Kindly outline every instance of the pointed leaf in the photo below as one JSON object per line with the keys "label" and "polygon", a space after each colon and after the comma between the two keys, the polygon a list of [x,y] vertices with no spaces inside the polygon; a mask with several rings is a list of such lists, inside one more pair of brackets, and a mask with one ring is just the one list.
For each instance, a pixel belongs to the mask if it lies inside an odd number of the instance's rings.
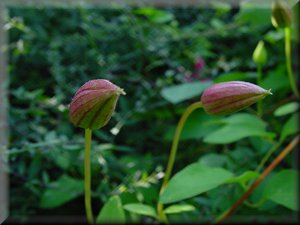
{"label": "pointed leaf", "polygon": [[298,124],[299,120],[298,116],[295,114],[293,115],[292,115],[284,125],[281,133],[280,140],[281,141],[283,141],[285,138],[298,132],[299,130]]}
{"label": "pointed leaf", "polygon": [[259,175],[260,174],[254,171],[247,171],[245,172],[239,176],[231,178],[226,181],[226,183],[235,183],[237,182],[241,184],[242,185],[249,181],[250,180],[258,177]]}
{"label": "pointed leaf", "polygon": [[124,209],[126,209],[128,211],[138,214],[152,217],[156,218],[156,212],[154,208],[148,205],[143,204],[139,203],[130,203],[132,204],[128,204],[124,205]]}
{"label": "pointed leaf", "polygon": [[274,134],[266,131],[266,123],[261,120],[256,116],[250,114],[244,113],[238,113],[223,119],[223,121],[226,124],[215,131],[209,134],[204,138],[204,142],[208,143],[221,144],[226,144],[231,143],[246,137],[257,136],[269,137],[270,138],[274,137]]}
{"label": "pointed leaf", "polygon": [[166,23],[172,21],[174,18],[173,14],[165,10],[162,10],[150,7],[145,7],[135,10],[135,13],[142,15],[148,18],[151,22],[158,23]]}
{"label": "pointed leaf", "polygon": [[194,209],[196,208],[192,205],[185,204],[183,205],[172,205],[166,208],[164,211],[166,214],[173,214],[185,212],[190,211],[196,210]]}
{"label": "pointed leaf", "polygon": [[221,167],[226,164],[226,163],[228,160],[227,156],[225,155],[213,153],[209,153],[203,156],[198,160],[201,164],[212,167]]}
{"label": "pointed leaf", "polygon": [[102,208],[96,220],[97,223],[119,223],[117,224],[125,223],[126,221],[125,213],[123,209],[121,200],[119,196],[112,196],[106,203]]}
{"label": "pointed leaf", "polygon": [[294,112],[298,110],[299,106],[299,103],[295,102],[291,102],[281,106],[275,110],[274,115],[277,116],[281,116],[289,114]]}
{"label": "pointed leaf", "polygon": [[213,83],[209,81],[205,82],[201,82],[197,81],[199,82],[194,82],[182,84],[164,88],[161,92],[162,97],[163,97],[168,101],[174,104],[178,103],[191,98],[196,97],[198,96],[200,100],[200,95],[206,88],[212,84]]}
{"label": "pointed leaf", "polygon": [[160,197],[160,202],[165,203],[163,204],[175,202],[189,198],[190,198],[205,192],[224,184],[224,182],[233,176],[231,172],[226,170],[222,168],[214,167],[208,167],[203,165],[199,163],[193,163],[182,170],[176,174],[170,181],[163,192]]}
{"label": "pointed leaf", "polygon": [[[209,122],[211,121],[215,121],[215,117],[211,116],[204,112],[204,110],[200,109],[195,111],[188,117],[188,118],[183,128],[182,132],[180,136],[180,140],[196,139],[200,139],[208,133],[212,132],[214,129],[220,125],[213,123]],[[169,141],[172,141],[173,139],[176,128],[175,124],[166,132],[164,138]]]}
{"label": "pointed leaf", "polygon": [[283,170],[274,175],[273,176],[267,184],[264,191],[264,196],[268,199],[272,200],[274,202],[293,210],[299,210],[298,201],[298,193],[297,180],[298,176],[296,170],[288,169],[290,170]]}
{"label": "pointed leaf", "polygon": [[66,175],[63,175],[57,180],[49,184],[49,188],[44,192],[41,198],[40,207],[43,208],[54,208],[64,204],[65,203],[77,197],[82,193],[83,193],[84,182],[82,180],[78,180],[70,177]]}

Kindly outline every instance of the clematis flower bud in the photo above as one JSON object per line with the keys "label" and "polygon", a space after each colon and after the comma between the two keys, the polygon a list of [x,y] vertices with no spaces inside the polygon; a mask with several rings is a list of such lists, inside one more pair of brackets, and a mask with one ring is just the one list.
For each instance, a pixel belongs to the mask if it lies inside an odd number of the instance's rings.
{"label": "clematis flower bud", "polygon": [[274,0],[272,4],[272,15],[271,19],[272,25],[276,28],[281,28],[290,27],[292,18],[291,20],[292,11],[291,9],[285,1],[279,0]]}
{"label": "clematis flower bud", "polygon": [[76,126],[87,129],[97,129],[102,127],[106,125],[110,119],[115,108],[118,98],[120,94],[126,94],[123,90],[109,81],[104,79],[98,79],[94,80],[91,80],[82,85],[79,89],[75,94],[69,106],[70,111],[69,116],[72,123]]}
{"label": "clematis flower bud", "polygon": [[253,56],[252,57],[254,62],[258,65],[264,65],[266,63],[267,59],[267,52],[265,46],[264,48],[264,43],[263,41],[259,41],[259,42],[255,49],[253,53]]}
{"label": "clematis flower bud", "polygon": [[266,90],[254,84],[248,82],[240,81],[233,81],[229,82],[224,82],[215,84],[207,88],[203,93],[201,97],[201,101],[204,109],[208,114],[213,115],[224,115],[232,113],[238,111],[247,107],[253,104],[268,95],[272,94],[270,90]]}

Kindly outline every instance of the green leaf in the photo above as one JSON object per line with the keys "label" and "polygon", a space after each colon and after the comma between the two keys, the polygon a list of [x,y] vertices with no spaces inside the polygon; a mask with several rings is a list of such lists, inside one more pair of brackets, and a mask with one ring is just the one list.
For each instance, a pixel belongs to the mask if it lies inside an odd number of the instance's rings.
{"label": "green leaf", "polygon": [[278,41],[283,39],[284,37],[284,30],[282,29],[279,29],[275,30],[271,30],[269,31],[265,34],[263,39],[271,44],[275,44]]}
{"label": "green leaf", "polygon": [[299,209],[298,202],[297,181],[298,175],[296,170],[288,169],[290,170],[283,170],[272,176],[268,183],[267,182],[266,186],[264,190],[264,197],[274,202],[293,210],[298,211]]}
{"label": "green leaf", "polygon": [[299,120],[298,116],[295,114],[293,115],[292,115],[284,125],[281,133],[280,140],[281,141],[282,141],[289,136],[294,134],[298,132],[299,130],[298,124]]}
{"label": "green leaf", "polygon": [[222,168],[214,167],[208,167],[203,165],[199,163],[193,163],[182,170],[176,174],[174,176],[169,182],[164,191],[160,197],[160,202],[165,203],[163,204],[171,203],[190,198],[210,190],[219,186],[225,183],[225,181],[232,177],[234,175],[230,172]]}
{"label": "green leaf", "polygon": [[53,159],[53,160],[57,165],[58,166],[65,170],[66,170],[70,167],[71,163],[71,159],[70,154],[68,151],[62,151],[56,150],[58,151],[53,151],[51,155],[51,156]]}
{"label": "green leaf", "polygon": [[222,120],[226,124],[213,132],[208,134],[204,139],[204,142],[208,143],[221,144],[226,144],[231,143],[246,137],[257,136],[272,138],[275,135],[266,131],[266,124],[256,116],[250,114],[244,113],[238,113],[233,115]]}
{"label": "green leaf", "polygon": [[[252,27],[257,27],[266,26],[271,24],[271,19],[270,21],[271,15],[271,9],[268,4],[266,5],[265,6],[263,2],[258,0],[254,1],[253,0],[251,1],[245,1],[241,2],[240,9],[239,13],[236,15],[235,20],[240,23],[247,23]],[[269,3],[268,0],[267,3]]]}
{"label": "green leaf", "polygon": [[41,208],[54,208],[64,204],[65,203],[75,198],[81,194],[83,193],[84,182],[81,180],[74,179],[66,175],[63,175],[57,180],[49,184],[49,188],[43,193],[41,198],[40,205]]}
{"label": "green leaf", "polygon": [[135,10],[135,13],[142,15],[148,18],[151,22],[158,23],[166,23],[173,20],[174,18],[173,14],[169,12],[162,10],[157,9],[150,7],[145,7]]}
{"label": "green leaf", "polygon": [[[268,90],[269,89],[271,89],[273,93],[275,93],[280,90],[281,91],[288,91],[290,87],[289,79],[287,79],[286,70],[284,63],[283,65],[280,65],[273,70],[271,70],[267,73],[260,86]],[[280,80],[280,82],[277,81]]]}
{"label": "green leaf", "polygon": [[247,182],[252,179],[259,177],[259,173],[258,173],[254,171],[247,171],[245,172],[239,176],[231,178],[226,181],[226,183],[240,183],[241,185],[245,185],[246,183]]}
{"label": "green leaf", "polygon": [[[204,109],[200,109],[195,111],[190,115],[185,124],[180,137],[180,140],[198,139],[202,137],[216,129],[219,125],[215,123],[211,123],[211,121],[215,121],[215,117],[209,115],[202,110]],[[169,140],[167,141],[172,141],[175,133],[176,126],[172,126],[165,134],[164,139]]]}
{"label": "green leaf", "polygon": [[164,88],[161,92],[162,97],[166,99],[168,101],[174,104],[190,99],[197,96],[198,96],[200,100],[200,94],[209,86],[213,83],[209,81],[205,82],[201,82],[197,81],[198,82],[194,82],[182,84]]}
{"label": "green leaf", "polygon": [[191,211],[195,210],[195,207],[192,205],[185,204],[183,205],[172,205],[166,208],[164,211],[166,214],[175,214],[184,212]]}
{"label": "green leaf", "polygon": [[124,205],[124,209],[128,210],[127,211],[142,215],[148,216],[156,218],[157,217],[156,212],[154,208],[148,205],[143,204],[139,203],[130,203],[132,204],[128,204]]}
{"label": "green leaf", "polygon": [[299,107],[299,103],[297,102],[291,102],[281,106],[275,110],[274,115],[277,116],[281,116],[289,114],[294,112],[298,110]]}
{"label": "green leaf", "polygon": [[249,80],[249,78],[255,78],[256,76],[256,74],[255,73],[245,72],[229,72],[231,73],[227,73],[219,75],[214,81],[215,83],[231,81],[240,80]]}
{"label": "green leaf", "polygon": [[212,5],[216,11],[218,16],[223,15],[229,12],[231,8],[231,4],[230,6],[229,2],[213,1],[211,3]]}
{"label": "green leaf", "polygon": [[221,154],[210,153],[201,157],[198,161],[203,165],[213,167],[221,167],[227,162],[227,158],[226,156]]}
{"label": "green leaf", "polygon": [[96,222],[100,224],[101,223],[115,223],[122,224],[126,222],[126,218],[125,213],[123,209],[121,200],[119,196],[112,196],[105,204],[100,211],[98,216],[97,217]]}

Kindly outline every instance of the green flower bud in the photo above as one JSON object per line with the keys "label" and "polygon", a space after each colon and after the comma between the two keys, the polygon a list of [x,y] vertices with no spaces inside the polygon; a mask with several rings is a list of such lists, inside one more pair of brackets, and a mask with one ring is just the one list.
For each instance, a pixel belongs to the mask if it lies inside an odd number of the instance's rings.
{"label": "green flower bud", "polygon": [[69,116],[72,123],[76,126],[87,129],[97,129],[102,127],[106,125],[110,119],[115,108],[118,98],[120,94],[126,94],[123,90],[109,81],[102,79],[97,79],[95,80],[91,80],[87,82],[82,86],[79,89],[75,94],[69,106],[70,111]]}
{"label": "green flower bud", "polygon": [[291,19],[292,12],[291,8],[289,6],[286,2],[286,1],[279,0],[275,0],[272,4],[272,15],[271,19],[272,25],[276,28],[283,28],[288,27],[291,25],[292,17]]}
{"label": "green flower bud", "polygon": [[258,65],[264,65],[266,63],[267,59],[267,52],[263,41],[259,41],[259,42],[255,49],[253,53],[253,56],[252,57],[254,62]]}
{"label": "green flower bud", "polygon": [[215,84],[207,88],[203,93],[201,97],[201,101],[204,109],[208,114],[213,115],[224,115],[232,113],[243,109],[253,104],[268,95],[272,94],[270,90],[266,90],[258,86],[248,82],[240,81],[233,81],[231,82],[224,82]]}

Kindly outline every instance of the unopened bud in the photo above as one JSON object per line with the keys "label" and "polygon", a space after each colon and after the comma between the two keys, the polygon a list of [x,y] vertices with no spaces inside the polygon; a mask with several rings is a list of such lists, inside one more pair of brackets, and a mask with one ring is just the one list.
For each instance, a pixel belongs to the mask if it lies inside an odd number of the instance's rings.
{"label": "unopened bud", "polygon": [[82,86],[79,89],[75,94],[69,106],[70,112],[69,114],[71,122],[76,126],[83,128],[96,129],[100,128],[106,125],[110,119],[115,108],[118,98],[120,94],[126,94],[123,90],[109,81],[102,79],[97,79],[95,80],[91,80],[87,82]]}
{"label": "unopened bud", "polygon": [[258,65],[264,65],[266,63],[267,59],[267,52],[263,41],[259,41],[259,42],[255,49],[253,53],[253,56],[252,57],[254,62]]}
{"label": "unopened bud", "polygon": [[213,115],[224,115],[232,113],[238,111],[247,107],[255,103],[266,96],[272,94],[270,90],[266,90],[258,86],[248,82],[240,81],[233,81],[229,82],[224,82],[215,84],[207,88],[203,93],[201,97],[201,101],[204,109],[208,114]]}
{"label": "unopened bud", "polygon": [[291,24],[292,18],[291,20],[292,11],[286,1],[279,0],[275,0],[272,4],[272,15],[271,19],[272,25],[276,28],[282,28],[289,27]]}

